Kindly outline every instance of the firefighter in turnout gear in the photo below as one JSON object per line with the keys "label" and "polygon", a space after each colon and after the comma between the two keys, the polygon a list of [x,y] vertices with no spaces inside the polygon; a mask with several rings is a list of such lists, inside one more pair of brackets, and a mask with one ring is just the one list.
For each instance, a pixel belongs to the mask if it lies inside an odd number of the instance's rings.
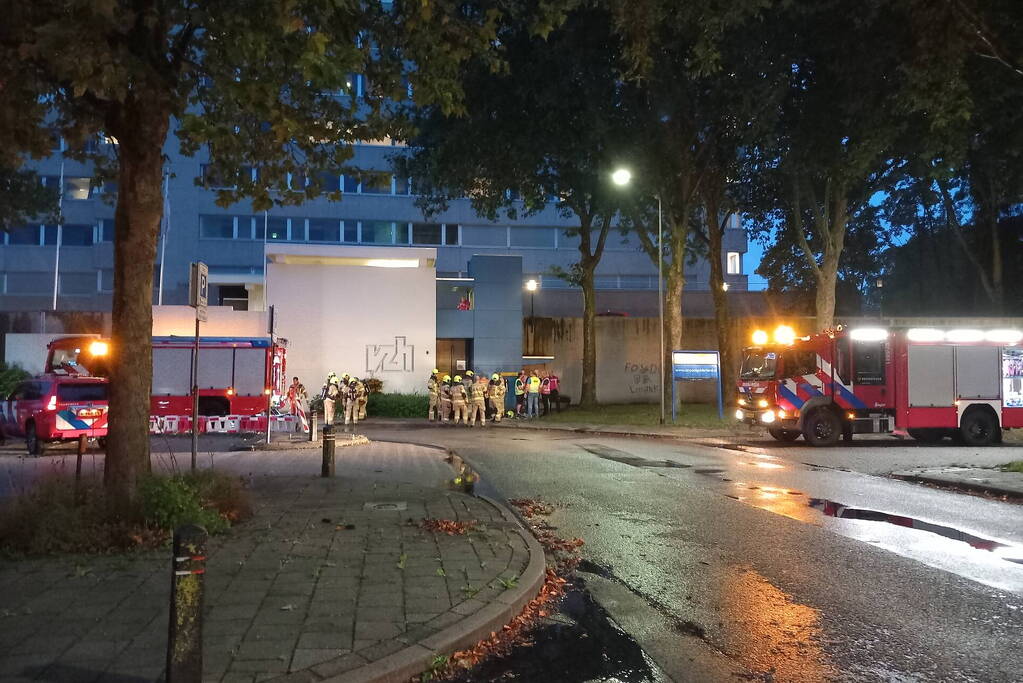
{"label": "firefighter in turnout gear", "polygon": [[494,421],[500,423],[504,410],[507,387],[498,373],[494,373],[491,378],[490,384],[488,392],[490,406],[494,412]]}
{"label": "firefighter in turnout gear", "polygon": [[451,393],[452,387],[452,379],[450,375],[445,375],[440,386],[440,418],[442,422],[447,422],[451,419],[452,407],[452,397]]}
{"label": "firefighter in turnout gear", "polygon": [[321,390],[320,396],[322,400],[324,412],[324,425],[332,425],[334,419],[336,402],[340,397],[342,392],[337,375],[332,372],[329,373]]}
{"label": "firefighter in turnout gear", "polygon": [[485,376],[480,376],[477,381],[472,383],[470,396],[471,402],[468,422],[469,426],[475,427],[477,416],[481,426],[486,426],[486,404],[489,384]]}
{"label": "firefighter in turnout gear", "polygon": [[461,421],[468,425],[468,416],[466,403],[468,396],[465,386],[462,382],[461,376],[456,376],[451,387],[451,393],[454,416],[453,420],[456,425]]}
{"label": "firefighter in turnout gear", "polygon": [[353,426],[358,425],[359,415],[359,400],[364,397],[365,393],[364,385],[356,378],[350,378],[346,394],[344,424],[347,431],[350,421]]}
{"label": "firefighter in turnout gear", "polygon": [[429,422],[440,418],[439,412],[440,392],[440,383],[438,380],[439,369],[434,369],[427,382],[427,386],[429,398],[428,417]]}
{"label": "firefighter in turnout gear", "polygon": [[360,389],[360,394],[357,399],[358,419],[361,420],[365,420],[367,415],[366,408],[368,401],[368,391],[364,383],[363,383],[357,378],[353,378]]}

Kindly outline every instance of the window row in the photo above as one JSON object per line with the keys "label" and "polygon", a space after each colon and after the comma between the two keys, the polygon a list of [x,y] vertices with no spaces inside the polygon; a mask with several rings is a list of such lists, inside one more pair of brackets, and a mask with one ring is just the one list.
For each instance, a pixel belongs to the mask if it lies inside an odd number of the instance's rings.
{"label": "window row", "polygon": [[[105,294],[112,293],[114,286],[114,269],[98,269],[84,272],[58,272],[58,295],[67,296]],[[0,294],[47,296],[52,294],[55,273],[51,271],[11,271],[0,274]],[[160,264],[155,264],[153,270],[153,287],[158,287]]]}
{"label": "window row", "polygon": [[102,242],[112,242],[114,238],[114,219],[102,219],[96,225],[84,224],[65,224],[59,227],[54,225],[30,225],[15,227],[0,237],[0,244],[30,246],[56,246],[59,238],[60,246],[89,246]]}
{"label": "window row", "polygon": [[[409,196],[412,192],[411,180],[407,177],[384,171],[366,171],[355,174],[343,174],[324,171],[309,175],[298,173],[288,174],[288,185],[292,190],[301,191],[310,186],[315,186],[322,193],[342,192],[352,194],[389,195]],[[205,186],[212,188],[225,188],[234,187],[239,178],[255,182],[259,181],[259,169],[247,166],[241,168],[236,178],[223,178],[218,176],[210,164],[202,164],[201,169],[201,177]]]}

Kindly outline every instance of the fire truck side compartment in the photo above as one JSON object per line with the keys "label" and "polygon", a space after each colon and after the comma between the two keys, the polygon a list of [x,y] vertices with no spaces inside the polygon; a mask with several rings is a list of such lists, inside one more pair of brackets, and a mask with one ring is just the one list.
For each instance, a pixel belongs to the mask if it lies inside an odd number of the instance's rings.
{"label": "fire truck side compartment", "polygon": [[233,348],[202,348],[199,353],[198,366],[198,386],[200,390],[209,389],[225,389],[232,386],[233,360]]}
{"label": "fire truck side compartment", "polygon": [[954,351],[952,346],[927,346],[909,345],[908,353],[909,406],[914,407],[954,407],[955,395],[955,388],[953,371]]}
{"label": "fire truck side compartment", "polygon": [[983,399],[996,400],[1000,398],[1001,370],[1001,349],[997,347],[973,346],[961,346],[955,348],[955,374],[957,399]]}
{"label": "fire truck side compartment", "polygon": [[263,396],[265,377],[265,369],[267,354],[265,349],[259,348],[236,348],[234,362],[234,390],[236,396]]}
{"label": "fire truck side compartment", "polygon": [[191,349],[167,348],[153,348],[153,381],[152,392],[153,396],[178,396],[190,394],[189,382],[191,371]]}

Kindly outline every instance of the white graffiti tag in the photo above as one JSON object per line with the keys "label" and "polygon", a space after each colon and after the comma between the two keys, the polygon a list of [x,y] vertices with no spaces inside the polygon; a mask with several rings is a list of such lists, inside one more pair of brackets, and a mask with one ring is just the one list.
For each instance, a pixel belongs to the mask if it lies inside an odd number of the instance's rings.
{"label": "white graffiti tag", "polygon": [[414,345],[408,345],[406,336],[395,336],[393,344],[366,344],[366,372],[414,372]]}

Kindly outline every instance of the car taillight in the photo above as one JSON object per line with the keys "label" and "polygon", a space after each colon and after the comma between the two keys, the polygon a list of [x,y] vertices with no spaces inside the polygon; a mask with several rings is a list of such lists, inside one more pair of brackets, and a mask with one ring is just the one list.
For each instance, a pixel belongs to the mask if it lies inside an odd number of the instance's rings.
{"label": "car taillight", "polygon": [[46,410],[51,411],[55,411],[57,408],[57,399],[56,395],[50,395],[46,408]]}

